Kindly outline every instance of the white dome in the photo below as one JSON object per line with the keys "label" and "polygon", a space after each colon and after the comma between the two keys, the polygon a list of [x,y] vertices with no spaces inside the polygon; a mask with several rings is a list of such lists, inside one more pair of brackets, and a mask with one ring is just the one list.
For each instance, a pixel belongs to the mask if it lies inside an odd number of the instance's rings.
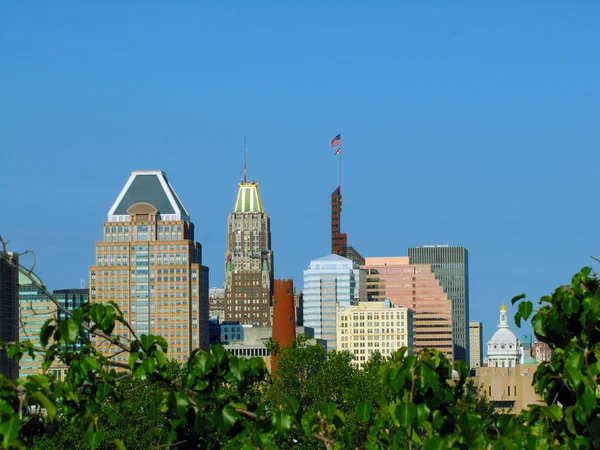
{"label": "white dome", "polygon": [[490,341],[489,340],[489,345],[505,345],[507,346],[511,344],[515,346],[517,345],[517,339],[513,332],[506,328],[499,328],[492,337]]}

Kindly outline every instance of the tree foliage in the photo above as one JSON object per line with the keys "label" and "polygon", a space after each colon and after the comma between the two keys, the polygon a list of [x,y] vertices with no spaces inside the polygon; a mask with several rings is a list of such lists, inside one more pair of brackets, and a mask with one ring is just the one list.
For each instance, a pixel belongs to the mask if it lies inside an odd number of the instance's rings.
{"label": "tree foliage", "polygon": [[[600,346],[600,292],[598,278],[586,267],[575,275],[570,287],[562,287],[540,300],[538,309],[521,295],[512,300],[518,304],[515,322],[531,318],[536,337],[549,345],[555,353],[550,361],[540,365],[533,379],[534,387],[547,404],[532,407],[518,415],[493,413],[489,403],[474,390],[467,377],[467,367],[461,362],[452,363],[437,350],[426,350],[411,356],[404,348],[386,360],[377,355],[360,370],[353,367],[351,355],[342,351],[325,354],[321,348],[301,338],[279,353],[279,369],[271,378],[261,358],[239,359],[216,344],[209,352],[195,351],[183,366],[169,361],[167,343],[161,336],[141,335],[128,342],[113,333],[116,323],[128,325],[115,302],[81,306],[62,321],[49,318],[40,331],[41,348],[28,341],[0,344],[10,357],[18,360],[25,354],[43,354],[43,373],[12,381],[0,376],[0,439],[2,448],[182,448],[224,449],[327,448],[363,448],[369,450],[389,448],[460,449],[486,448],[509,449],[600,448],[599,398]],[[128,364],[108,359],[88,342],[75,352],[69,345],[88,332],[129,354]],[[60,381],[47,371],[56,360],[68,367],[67,375]]]}

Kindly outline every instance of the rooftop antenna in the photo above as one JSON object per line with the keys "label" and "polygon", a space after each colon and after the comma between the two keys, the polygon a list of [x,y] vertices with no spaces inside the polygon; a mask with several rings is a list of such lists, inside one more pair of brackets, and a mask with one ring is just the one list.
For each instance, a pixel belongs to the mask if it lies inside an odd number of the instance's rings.
{"label": "rooftop antenna", "polygon": [[81,277],[80,280],[80,287],[81,289],[85,289],[86,285],[85,287],[85,278]]}
{"label": "rooftop antenna", "polygon": [[247,181],[247,151],[246,140],[246,136],[244,136],[244,177],[243,181],[245,185]]}

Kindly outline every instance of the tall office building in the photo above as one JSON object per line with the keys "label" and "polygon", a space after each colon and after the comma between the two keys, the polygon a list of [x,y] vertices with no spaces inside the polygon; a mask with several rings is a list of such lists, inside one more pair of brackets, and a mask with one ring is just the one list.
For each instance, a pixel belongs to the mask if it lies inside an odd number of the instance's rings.
{"label": "tall office building", "polygon": [[[208,268],[202,265],[202,247],[194,239],[194,226],[187,211],[163,171],[133,171],[109,211],[103,230],[103,240],[96,243],[96,264],[90,267],[90,303],[101,303],[111,300],[117,303],[136,334],[154,334],[163,336],[168,342],[168,357],[183,361],[197,348],[207,349],[209,342],[208,307]],[[109,357],[118,350],[92,337],[92,342],[101,348]],[[126,339],[131,338],[129,331],[118,323],[114,331]],[[114,356],[116,360],[127,361],[128,355],[120,354]]]}
{"label": "tall office building", "polygon": [[[19,262],[18,255],[11,252],[6,252],[0,251],[0,341],[5,342],[16,342],[19,338],[19,275],[18,266]],[[5,351],[0,351],[0,373],[10,379],[16,379],[19,375],[19,366],[16,360],[9,359]]]}
{"label": "tall office building", "polygon": [[470,354],[470,368],[475,369],[483,366],[483,326],[481,322],[469,322],[469,336],[470,344],[469,342]]}
{"label": "tall office building", "polygon": [[347,238],[347,234],[341,232],[342,200],[341,187],[339,186],[331,193],[331,249],[332,253],[352,260],[355,266],[363,265],[365,261],[362,255],[352,246],[348,245]]}
{"label": "tall office building", "polygon": [[[30,340],[34,346],[40,347],[39,334],[42,326],[48,319],[56,317],[57,307],[44,292],[31,281],[28,277],[19,272],[19,341]],[[30,375],[37,375],[41,370],[43,359],[43,355],[35,352],[35,359],[26,353],[19,362],[19,375],[23,377]],[[41,284],[40,280],[35,280]]]}
{"label": "tall office building", "polygon": [[365,265],[360,268],[366,273],[366,286],[367,296],[370,301],[382,301],[389,298],[396,307],[404,307],[413,310],[413,343],[415,353],[426,348],[434,348],[445,354],[449,358],[453,358],[452,331],[452,306],[450,300],[432,271],[430,265],[424,264],[409,264],[409,257],[367,257]]}
{"label": "tall office building", "polygon": [[469,364],[469,291],[468,268],[468,251],[465,247],[442,245],[408,248],[410,264],[430,264],[436,277],[440,281],[452,304],[454,351],[455,360],[462,360]]}
{"label": "tall office building", "polygon": [[361,299],[365,299],[364,273],[354,267],[352,260],[333,254],[328,256],[311,261],[308,269],[304,271],[303,304],[304,326],[314,328],[314,338],[327,340],[327,350],[337,350],[336,317],[338,308],[347,307]]}
{"label": "tall office building", "polygon": [[[276,279],[274,282],[273,321],[272,332],[272,339],[278,342],[280,348],[286,347],[293,343],[296,336],[296,324],[293,279]],[[271,371],[275,374],[277,367],[277,359],[275,356],[272,360]]]}
{"label": "tall office building", "polygon": [[271,326],[271,318],[273,275],[273,254],[271,247],[270,218],[263,208],[257,182],[248,182],[245,178],[240,184],[234,210],[228,217],[227,247],[225,257],[225,284],[224,288],[225,320],[260,326]]}
{"label": "tall office building", "polygon": [[413,344],[413,311],[407,308],[394,306],[390,299],[383,301],[363,302],[338,309],[337,318],[337,334],[338,350],[347,351],[354,355],[354,365],[359,366],[370,360],[373,353],[377,352],[387,358],[402,347],[408,347],[408,354],[412,354]]}
{"label": "tall office building", "polygon": [[[66,311],[72,312],[89,302],[89,288],[74,288],[70,289],[53,290],[53,296]],[[68,314],[59,309],[57,316],[59,320],[64,320],[68,319]],[[81,340],[72,346],[73,351],[79,349],[83,343]],[[87,333],[86,338],[87,340]]]}

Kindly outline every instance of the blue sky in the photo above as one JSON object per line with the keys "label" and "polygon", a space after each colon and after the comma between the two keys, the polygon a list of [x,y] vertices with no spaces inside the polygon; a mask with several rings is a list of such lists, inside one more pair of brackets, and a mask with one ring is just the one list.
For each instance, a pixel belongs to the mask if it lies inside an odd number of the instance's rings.
{"label": "blue sky", "polygon": [[213,286],[222,284],[226,223],[242,173],[242,136],[248,136],[249,176],[259,181],[263,202],[271,217],[277,277],[292,277],[301,288],[302,272],[312,259],[329,253],[329,196],[338,183],[338,161],[327,144],[334,135],[344,133],[344,212],[342,226],[352,244],[366,256],[405,255],[408,246],[432,244],[464,245],[470,250],[471,320],[483,320],[486,341],[497,326],[499,304],[524,291],[534,299],[549,292],[600,253],[598,238],[600,176],[600,31],[598,2],[504,2],[500,4],[429,2],[296,2],[139,2],[28,2],[13,2],[0,4],[0,234],[11,241],[12,250],[35,249],[39,273],[52,289],[76,286],[87,273],[108,210],[132,169],[164,169],[193,219]]}

